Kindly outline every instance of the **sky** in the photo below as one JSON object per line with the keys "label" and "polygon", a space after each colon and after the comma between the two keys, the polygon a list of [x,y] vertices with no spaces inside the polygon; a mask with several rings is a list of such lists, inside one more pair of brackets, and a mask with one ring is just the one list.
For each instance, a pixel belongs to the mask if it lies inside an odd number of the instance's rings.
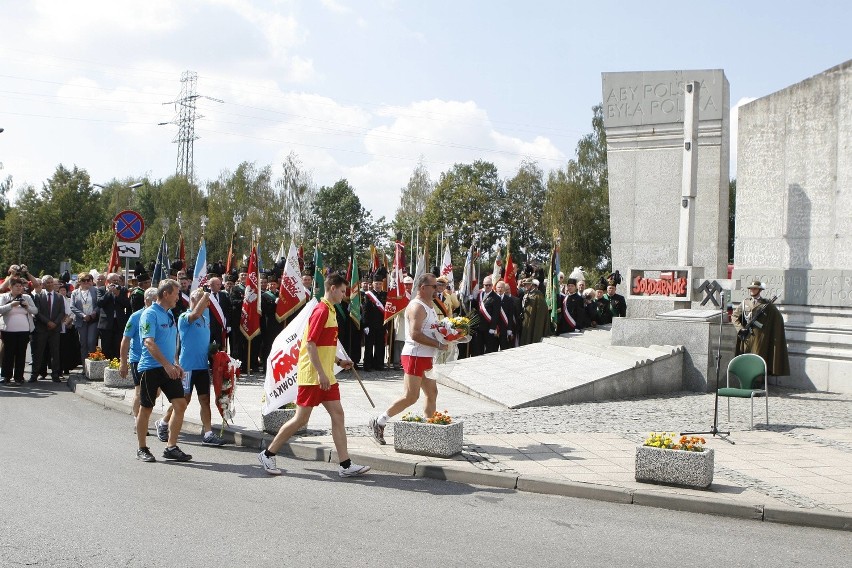
{"label": "sky", "polygon": [[602,101],[601,72],[723,68],[730,84],[732,151],[731,177],[736,177],[736,107],[803,80],[852,58],[852,2],[720,1],[705,3],[671,2],[560,1],[246,0],[74,0],[0,0],[0,149],[0,178],[13,177],[14,193],[27,183],[40,188],[60,164],[87,169],[93,183],[165,178],[175,173],[178,149],[174,122],[183,72],[196,72],[198,101],[194,161],[195,179],[201,184],[246,161],[270,167],[278,178],[286,155],[294,151],[319,187],[346,178],[374,217],[394,218],[402,189],[421,160],[435,181],[454,164],[480,159],[493,162],[503,178],[512,178],[523,160],[534,160],[546,172],[562,167],[574,156],[578,139],[591,131],[592,107]]}

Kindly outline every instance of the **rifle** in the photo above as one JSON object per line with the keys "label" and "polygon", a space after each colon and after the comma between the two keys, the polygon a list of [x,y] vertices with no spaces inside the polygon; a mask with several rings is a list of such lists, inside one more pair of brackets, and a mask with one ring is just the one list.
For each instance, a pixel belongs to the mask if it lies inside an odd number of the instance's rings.
{"label": "rifle", "polygon": [[778,296],[776,294],[768,303],[763,304],[756,310],[748,323],[742,329],[738,331],[738,336],[741,341],[746,341],[752,334],[755,327],[759,329],[763,326],[757,320],[769,306],[773,304],[777,300]]}

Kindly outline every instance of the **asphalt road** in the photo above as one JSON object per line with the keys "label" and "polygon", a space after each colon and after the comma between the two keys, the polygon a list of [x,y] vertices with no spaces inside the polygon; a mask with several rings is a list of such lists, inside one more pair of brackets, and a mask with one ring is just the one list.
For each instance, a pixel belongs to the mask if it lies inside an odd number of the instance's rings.
{"label": "asphalt road", "polygon": [[254,452],[233,447],[213,448],[199,446],[197,436],[181,440],[181,448],[195,456],[192,462],[180,464],[159,460],[164,445],[151,436],[150,446],[159,461],[151,465],[137,461],[131,417],[96,406],[70,393],[65,385],[41,382],[36,388],[0,386],[0,567],[23,566],[75,567],[82,566],[379,566],[754,566],[847,566],[852,554],[852,540],[847,532],[803,528],[479,487],[372,471],[362,478],[339,480],[335,465],[278,457],[286,473],[280,477],[268,477],[257,464]]}

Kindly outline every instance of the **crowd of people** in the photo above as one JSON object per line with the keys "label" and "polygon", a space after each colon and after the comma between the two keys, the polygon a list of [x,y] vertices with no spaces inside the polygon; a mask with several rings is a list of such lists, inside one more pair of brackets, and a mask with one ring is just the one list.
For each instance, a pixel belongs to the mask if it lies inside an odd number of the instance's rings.
{"label": "crowd of people", "polygon": [[[262,373],[275,337],[298,312],[281,322],[275,313],[279,286],[275,271],[260,274],[261,333],[249,343],[239,328],[248,277],[246,272],[219,273],[211,271],[203,286],[192,290],[192,276],[179,269],[153,287],[145,269],[135,271],[128,283],[122,273],[85,272],[72,279],[67,272],[60,277],[31,275],[25,265],[12,265],[0,286],[0,320],[3,384],[16,385],[48,378],[59,383],[94,352],[101,351],[106,359],[119,361],[119,375],[132,378],[136,389],[133,408],[138,446],[137,458],[144,462],[157,461],[147,444],[149,421],[161,392],[170,402],[169,409],[155,423],[155,435],[166,444],[162,457],[180,462],[192,459],[176,445],[187,407],[195,391],[201,408],[202,444],[218,446],[225,442],[212,431],[210,366],[212,353],[223,350],[242,363],[242,373]],[[383,430],[389,419],[416,402],[423,391],[427,416],[436,410],[437,386],[427,373],[436,357],[470,357],[538,342],[546,335],[576,331],[624,316],[626,304],[613,282],[585,292],[585,281],[561,275],[557,309],[548,308],[544,287],[538,278],[522,278],[516,294],[508,283],[490,275],[483,278],[480,290],[461,296],[436,269],[415,278],[404,276],[405,293],[411,300],[403,315],[386,320],[387,271],[379,270],[361,282],[360,313],[356,314],[345,277],[329,270],[325,275],[324,290],[317,294],[309,266],[302,277],[302,285],[309,294],[323,295],[309,320],[299,359],[298,413],[259,456],[260,464],[271,474],[281,473],[275,466],[274,451],[307,422],[311,408],[322,404],[331,413],[342,478],[362,474],[370,468],[351,463],[347,453],[342,411],[332,369],[333,363],[377,372],[389,366],[403,369],[405,389],[401,397],[369,423],[377,442],[384,443]],[[460,350],[437,341],[431,330],[440,318],[464,315],[472,321],[472,341]],[[349,360],[336,359],[330,336],[341,340]],[[28,350],[33,359],[29,378],[24,377]]]}

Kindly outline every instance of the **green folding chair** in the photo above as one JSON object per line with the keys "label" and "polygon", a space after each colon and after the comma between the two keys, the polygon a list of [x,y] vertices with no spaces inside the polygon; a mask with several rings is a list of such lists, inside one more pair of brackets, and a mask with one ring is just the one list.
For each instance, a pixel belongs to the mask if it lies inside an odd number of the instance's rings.
{"label": "green folding chair", "polygon": [[[768,410],[768,385],[767,366],[765,360],[760,356],[749,352],[735,357],[728,363],[726,387],[718,389],[718,396],[728,397],[728,419],[730,423],[730,401],[731,397],[751,399],[751,429],[753,429],[754,421],[754,398],[761,396],[766,397],[766,424],[769,425]],[[762,389],[752,388],[755,382],[760,376],[764,376],[764,385]],[[731,375],[738,377],[740,388],[731,387]]]}

